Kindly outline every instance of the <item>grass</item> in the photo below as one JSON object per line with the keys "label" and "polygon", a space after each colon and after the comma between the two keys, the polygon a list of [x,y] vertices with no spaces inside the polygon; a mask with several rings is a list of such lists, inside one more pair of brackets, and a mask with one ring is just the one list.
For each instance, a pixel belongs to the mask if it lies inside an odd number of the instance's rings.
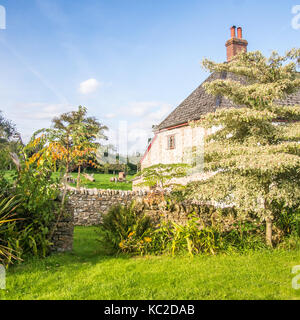
{"label": "grass", "polygon": [[293,266],[300,265],[300,251],[262,251],[239,255],[198,256],[193,258],[183,256],[174,258],[165,256],[158,257],[132,258],[124,256],[114,257],[106,256],[97,243],[94,227],[75,227],[74,249],[73,253],[56,254],[41,260],[33,259],[25,263],[11,267],[7,273],[7,290],[0,290],[0,299],[149,299],[153,300],[160,299],[185,299],[189,300],[210,299],[300,299],[300,290],[296,291],[291,286],[292,277],[291,270]]}
{"label": "grass", "polygon": [[[132,190],[132,185],[131,180],[133,176],[127,176],[127,180],[130,182],[110,182],[111,177],[116,177],[116,175],[108,174],[94,173],[95,182],[91,182],[86,179],[81,175],[81,179],[82,181],[81,186],[88,188],[106,189],[119,190]],[[12,179],[12,173],[8,171],[5,173],[5,177],[9,179]],[[77,173],[71,173],[75,180],[77,179]],[[53,173],[53,177],[59,177],[59,173]],[[75,186],[75,183],[71,185]]]}
{"label": "grass", "polygon": [[[106,189],[119,190],[132,190],[132,185],[131,180],[133,176],[128,175],[126,179],[130,182],[110,182],[111,177],[117,177],[117,175],[107,174],[96,173],[94,174],[95,182],[92,182],[86,179],[85,179],[83,175],[81,175],[81,181],[82,179],[81,186],[88,188]],[[76,181],[77,178],[77,173],[71,173],[71,174]],[[60,175],[57,173],[53,173],[54,178],[55,177]],[[76,184],[72,184],[70,185],[76,186]]]}

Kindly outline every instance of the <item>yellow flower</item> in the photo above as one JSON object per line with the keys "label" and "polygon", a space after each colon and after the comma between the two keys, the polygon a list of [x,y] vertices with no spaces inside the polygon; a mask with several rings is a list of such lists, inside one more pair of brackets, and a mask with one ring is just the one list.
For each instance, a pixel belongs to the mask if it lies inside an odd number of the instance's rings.
{"label": "yellow flower", "polygon": [[124,241],[122,241],[119,243],[119,247],[122,248],[123,248],[124,244],[123,246]]}
{"label": "yellow flower", "polygon": [[144,238],[145,242],[149,243],[152,242],[152,239],[148,237],[146,237]]}
{"label": "yellow flower", "polygon": [[135,233],[135,231],[134,231],[130,233],[129,232],[128,238],[132,237]]}

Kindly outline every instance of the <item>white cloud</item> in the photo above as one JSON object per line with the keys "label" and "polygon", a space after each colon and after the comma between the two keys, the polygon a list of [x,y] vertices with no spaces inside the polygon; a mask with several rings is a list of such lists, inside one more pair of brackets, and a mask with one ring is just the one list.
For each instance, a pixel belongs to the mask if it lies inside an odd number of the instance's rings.
{"label": "white cloud", "polygon": [[[148,138],[153,137],[152,126],[157,125],[169,114],[172,109],[171,105],[163,102],[143,101],[141,102],[131,102],[125,107],[120,109],[118,114],[119,114],[122,121],[127,120],[128,135],[127,136],[128,140],[128,144],[127,148],[129,153],[130,154],[137,151],[142,152],[146,149],[148,142]],[[118,140],[117,138],[120,134],[117,128],[114,130],[110,130],[110,134],[109,139],[111,143],[116,144]]]}
{"label": "white cloud", "polygon": [[74,109],[75,108],[70,105],[66,104],[57,104],[37,103],[29,103],[25,104],[20,104],[15,107],[19,110],[19,111],[16,117],[20,119],[39,120],[52,120],[53,118],[58,116],[63,113],[70,111]]}
{"label": "white cloud", "polygon": [[91,79],[89,79],[80,83],[79,90],[80,93],[83,94],[89,94],[94,92],[100,87],[104,84],[100,82],[93,78]]}
{"label": "white cloud", "polygon": [[116,114],[112,113],[109,113],[105,115],[104,118],[107,119],[112,119],[116,117]]}
{"label": "white cloud", "polygon": [[11,109],[12,111],[8,113],[8,118],[12,120],[16,125],[23,138],[23,141],[27,142],[33,133],[37,130],[42,128],[46,128],[50,127],[52,119],[62,114],[76,109],[73,105],[63,103],[57,104],[46,103],[40,102],[35,102],[33,103],[18,103],[13,105]]}
{"label": "white cloud", "polygon": [[[152,126],[160,124],[164,119],[172,110],[172,105],[165,103],[155,103],[155,106],[153,103],[153,107],[147,109],[147,111],[136,121],[130,122],[128,133],[129,151],[132,152],[138,151],[141,152],[145,151],[148,144],[148,139],[153,137]],[[151,103],[147,104],[147,102],[144,106],[150,105]]]}
{"label": "white cloud", "polygon": [[157,125],[169,114],[172,109],[172,106],[168,104],[164,103],[156,103],[155,107],[152,108],[143,113],[143,115],[139,117],[140,118],[136,121],[132,122],[131,126],[134,128],[152,129],[152,125]]}
{"label": "white cloud", "polygon": [[150,102],[144,101],[140,101],[142,102],[132,102],[125,108],[126,110],[129,114],[130,115],[138,117],[144,116],[148,111],[157,107],[160,103],[158,102],[148,101]]}

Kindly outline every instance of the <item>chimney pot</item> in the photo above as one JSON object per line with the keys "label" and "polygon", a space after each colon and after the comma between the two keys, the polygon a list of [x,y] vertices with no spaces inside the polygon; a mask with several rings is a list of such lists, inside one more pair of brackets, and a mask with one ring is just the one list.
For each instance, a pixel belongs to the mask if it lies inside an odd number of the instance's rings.
{"label": "chimney pot", "polygon": [[237,37],[240,39],[242,39],[242,29],[240,26],[237,30]]}
{"label": "chimney pot", "polygon": [[236,36],[236,26],[232,26],[231,29],[231,38],[235,38]]}

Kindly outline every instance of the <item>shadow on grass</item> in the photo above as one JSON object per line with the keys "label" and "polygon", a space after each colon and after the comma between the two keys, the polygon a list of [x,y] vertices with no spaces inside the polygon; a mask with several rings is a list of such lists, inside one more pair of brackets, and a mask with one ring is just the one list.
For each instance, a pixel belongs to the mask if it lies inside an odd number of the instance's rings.
{"label": "shadow on grass", "polygon": [[113,254],[109,249],[103,248],[98,239],[99,237],[97,227],[75,227],[74,234],[73,250],[71,252],[57,253],[53,253],[44,258],[34,257],[25,258],[23,263],[16,263],[9,268],[9,272],[13,273],[22,270],[22,273],[32,273],[33,271],[54,269],[56,271],[63,266],[69,268],[73,265],[79,268],[81,264],[83,268],[87,263],[89,266],[113,260],[128,260],[132,258],[130,255],[120,254]]}

